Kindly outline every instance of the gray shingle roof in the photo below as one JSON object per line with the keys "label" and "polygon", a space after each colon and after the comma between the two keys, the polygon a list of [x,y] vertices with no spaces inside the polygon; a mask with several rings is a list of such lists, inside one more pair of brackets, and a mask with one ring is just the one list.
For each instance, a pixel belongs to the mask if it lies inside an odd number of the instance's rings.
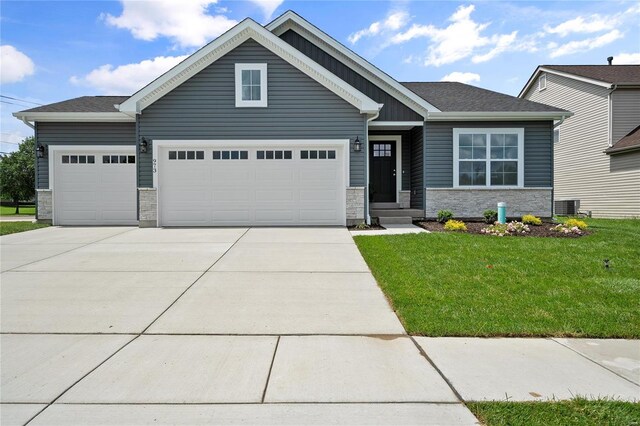
{"label": "gray shingle roof", "polygon": [[638,126],[617,142],[611,147],[604,151],[610,153],[625,152],[627,151],[640,149],[640,126]]}
{"label": "gray shingle roof", "polygon": [[612,84],[640,84],[640,65],[543,65],[540,67],[567,73],[600,81]]}
{"label": "gray shingle roof", "polygon": [[33,108],[20,112],[29,112],[33,113],[44,112],[119,112],[113,105],[123,103],[130,96],[84,96]]}
{"label": "gray shingle roof", "polygon": [[564,110],[500,93],[457,82],[402,82],[403,85],[444,112],[564,112]]}

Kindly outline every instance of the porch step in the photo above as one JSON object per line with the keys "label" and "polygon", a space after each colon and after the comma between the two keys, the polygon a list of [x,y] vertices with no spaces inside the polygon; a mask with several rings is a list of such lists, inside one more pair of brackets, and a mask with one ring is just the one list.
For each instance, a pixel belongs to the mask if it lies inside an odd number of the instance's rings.
{"label": "porch step", "polygon": [[399,217],[381,216],[380,218],[379,216],[379,221],[380,225],[395,224],[412,224],[412,217],[406,216]]}
{"label": "porch step", "polygon": [[371,209],[397,209],[401,208],[399,203],[391,202],[371,202],[370,205]]}
{"label": "porch step", "polygon": [[370,214],[373,217],[401,217],[420,218],[424,217],[424,211],[420,209],[398,209],[396,208],[388,209],[372,208]]}

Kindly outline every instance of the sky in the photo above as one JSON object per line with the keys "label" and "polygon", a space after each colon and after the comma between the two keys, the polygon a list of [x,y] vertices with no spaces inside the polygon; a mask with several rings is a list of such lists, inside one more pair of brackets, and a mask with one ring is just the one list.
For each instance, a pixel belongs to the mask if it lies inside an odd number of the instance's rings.
{"label": "sky", "polygon": [[539,64],[606,64],[607,56],[614,56],[614,64],[640,64],[640,2],[634,1],[469,1],[308,1],[262,0],[231,1],[217,0],[23,1],[3,0],[0,4],[0,152],[12,152],[24,137],[32,135],[32,130],[10,114],[15,111],[85,95],[130,95],[247,16],[264,25],[288,10],[293,10],[330,35],[399,81],[459,81],[516,96]]}

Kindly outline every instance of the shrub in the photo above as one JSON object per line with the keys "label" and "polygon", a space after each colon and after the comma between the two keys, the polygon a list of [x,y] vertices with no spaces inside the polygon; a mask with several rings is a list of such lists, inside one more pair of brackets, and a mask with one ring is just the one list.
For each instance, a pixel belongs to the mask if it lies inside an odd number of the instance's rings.
{"label": "shrub", "polygon": [[489,209],[483,212],[484,221],[489,224],[493,224],[497,221],[498,215],[497,211]]}
{"label": "shrub", "polygon": [[504,224],[496,223],[487,227],[482,229],[481,233],[498,236],[507,236],[521,234],[525,234],[530,232],[529,226],[521,222],[514,221]]}
{"label": "shrub", "polygon": [[454,218],[453,212],[449,210],[439,210],[437,214],[437,221],[441,223],[444,223]]}
{"label": "shrub", "polygon": [[450,231],[467,231],[467,228],[464,222],[456,220],[450,219],[445,223],[444,228],[445,230]]}
{"label": "shrub", "polygon": [[550,228],[553,231],[565,234],[571,234],[582,235],[583,231],[577,226],[572,226],[574,227],[569,226],[566,224],[560,224]]}
{"label": "shrub", "polygon": [[542,225],[542,221],[540,218],[533,215],[525,215],[523,216],[522,217],[522,223],[530,225],[538,226]]}
{"label": "shrub", "polygon": [[575,219],[571,218],[573,219],[568,219],[565,223],[566,226],[570,228],[576,227],[583,231],[584,230],[586,230],[588,226],[587,223],[581,220]]}

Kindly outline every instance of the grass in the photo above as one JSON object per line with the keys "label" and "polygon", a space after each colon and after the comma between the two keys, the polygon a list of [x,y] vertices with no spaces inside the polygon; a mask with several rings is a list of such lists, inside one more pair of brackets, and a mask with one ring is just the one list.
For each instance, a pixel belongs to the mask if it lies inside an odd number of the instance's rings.
{"label": "grass", "polygon": [[14,222],[2,221],[0,224],[0,235],[5,235],[33,230],[49,226],[48,224],[39,223],[23,222]]}
{"label": "grass", "polygon": [[[35,205],[21,205],[19,211],[19,215],[31,215],[31,216],[35,215]],[[0,216],[15,216],[15,207],[11,206],[0,206]]]}
{"label": "grass", "polygon": [[[409,333],[432,336],[551,336],[640,338],[640,220],[589,219],[591,234],[580,238],[499,237],[453,233],[441,233],[387,236],[358,236],[355,240],[370,268]],[[603,265],[603,259],[610,259],[611,268],[605,269]]]}
{"label": "grass", "polygon": [[568,401],[548,402],[489,402],[467,403],[469,408],[483,424],[490,426],[516,426],[520,425],[535,426],[598,426],[602,425],[621,426],[640,425],[640,404],[628,402],[605,400],[590,401],[580,398]]}

